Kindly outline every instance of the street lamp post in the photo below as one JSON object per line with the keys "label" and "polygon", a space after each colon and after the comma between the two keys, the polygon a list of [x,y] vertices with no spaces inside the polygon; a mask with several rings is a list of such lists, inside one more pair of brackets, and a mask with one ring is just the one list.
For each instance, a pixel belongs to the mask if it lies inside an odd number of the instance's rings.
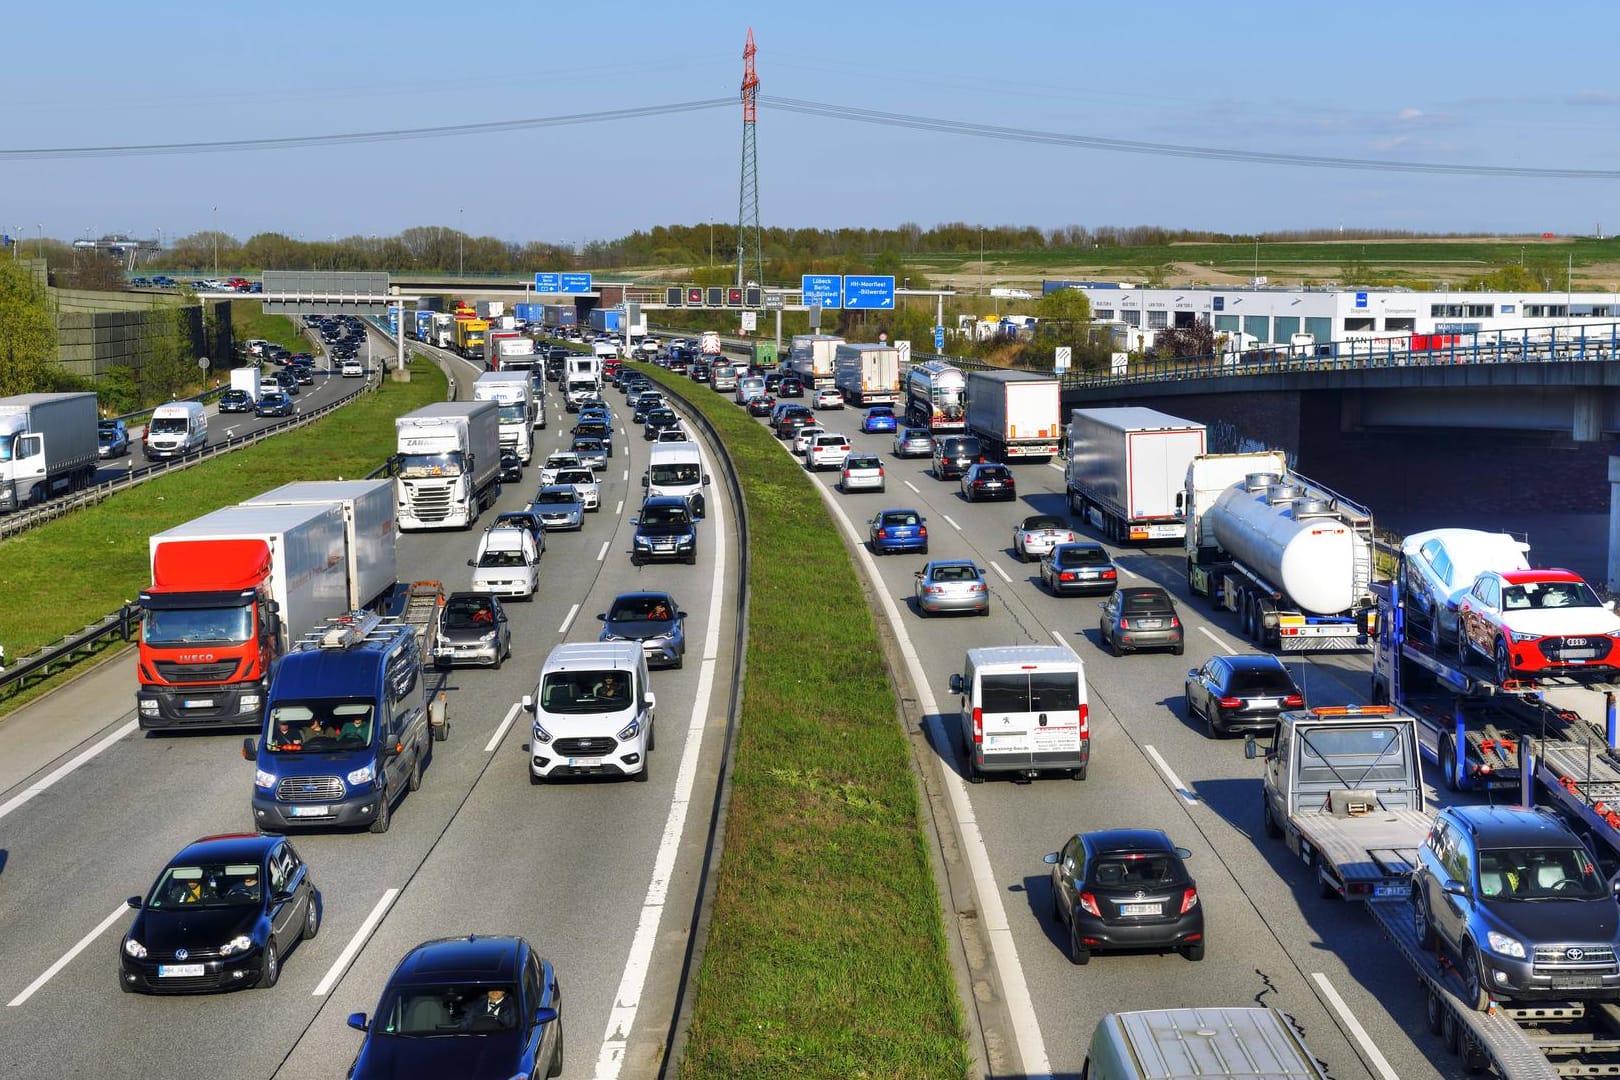
{"label": "street lamp post", "polygon": [[462,227],[464,209],[458,207],[458,277],[464,276],[464,241],[465,237]]}

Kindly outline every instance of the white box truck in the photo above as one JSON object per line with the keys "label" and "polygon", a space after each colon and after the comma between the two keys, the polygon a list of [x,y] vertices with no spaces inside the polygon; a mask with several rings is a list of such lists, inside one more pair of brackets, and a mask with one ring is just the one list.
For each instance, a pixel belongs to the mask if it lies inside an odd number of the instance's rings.
{"label": "white box truck", "polygon": [[861,407],[880,404],[895,405],[900,399],[900,351],[892,345],[878,344],[839,344],[835,350],[834,385],[849,403]]}
{"label": "white box truck", "polygon": [[487,371],[477,377],[473,387],[475,401],[491,401],[497,403],[499,409],[498,422],[500,444],[503,449],[514,451],[526,466],[533,457],[533,422],[535,413],[534,394],[526,371]]}
{"label": "white box truck", "polygon": [[966,386],[968,433],[978,437],[986,457],[994,460],[1013,461],[1017,460],[1046,461],[1058,454],[1061,431],[1060,388],[1058,379],[1031,372],[1005,370],[969,371]]}
{"label": "white box truck", "polygon": [[393,482],[386,479],[370,480],[336,480],[291,482],[243,502],[242,506],[314,506],[337,504],[344,514],[348,575],[348,608],[354,610],[369,607],[395,584],[397,576],[396,545],[397,530]]}
{"label": "white box truck", "polygon": [[1181,541],[1185,531],[1181,513],[1188,466],[1207,449],[1205,425],[1142,407],[1073,409],[1069,425],[1069,458],[1065,472],[1068,500],[1072,510],[1114,541]]}
{"label": "white box truck", "polygon": [[471,527],[482,511],[493,505],[500,492],[499,406],[493,401],[433,403],[396,419],[396,516],[401,530]]}
{"label": "white box truck", "polygon": [[256,405],[259,400],[261,392],[260,376],[262,371],[257,367],[233,368],[230,373],[230,389],[245,391]]}
{"label": "white box truck", "polygon": [[837,348],[845,343],[845,339],[833,335],[805,334],[795,335],[791,338],[788,366],[806,388],[818,389],[832,387],[834,383]]}
{"label": "white box truck", "polygon": [[95,393],[34,393],[0,398],[0,511],[9,511],[93,484],[97,464],[98,416]]}

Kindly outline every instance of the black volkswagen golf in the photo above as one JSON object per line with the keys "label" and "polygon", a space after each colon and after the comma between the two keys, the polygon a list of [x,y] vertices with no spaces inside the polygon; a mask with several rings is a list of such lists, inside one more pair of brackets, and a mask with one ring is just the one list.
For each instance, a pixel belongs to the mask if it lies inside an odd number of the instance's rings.
{"label": "black volkswagen golf", "polygon": [[120,946],[120,986],[125,992],[193,993],[247,986],[270,987],[279,979],[282,959],[299,941],[316,936],[323,917],[322,900],[308,869],[289,841],[279,836],[229,834],[200,838],[171,859],[145,897],[131,896],[127,903],[138,912]]}

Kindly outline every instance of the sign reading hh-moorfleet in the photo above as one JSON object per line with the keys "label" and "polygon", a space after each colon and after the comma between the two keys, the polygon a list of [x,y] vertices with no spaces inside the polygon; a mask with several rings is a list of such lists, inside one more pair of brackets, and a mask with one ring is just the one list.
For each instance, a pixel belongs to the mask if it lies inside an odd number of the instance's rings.
{"label": "sign reading hh-moorfleet", "polygon": [[592,289],[592,276],[590,272],[580,273],[565,273],[560,274],[560,292],[566,294],[589,293]]}
{"label": "sign reading hh-moorfleet", "polygon": [[846,275],[843,280],[843,308],[848,309],[893,309],[895,297],[895,276],[868,276]]}
{"label": "sign reading hh-moorfleet", "polygon": [[561,293],[560,274],[555,272],[535,272],[535,293],[556,294]]}
{"label": "sign reading hh-moorfleet", "polygon": [[802,284],[803,304],[808,307],[839,308],[842,303],[842,279],[837,275],[802,275]]}

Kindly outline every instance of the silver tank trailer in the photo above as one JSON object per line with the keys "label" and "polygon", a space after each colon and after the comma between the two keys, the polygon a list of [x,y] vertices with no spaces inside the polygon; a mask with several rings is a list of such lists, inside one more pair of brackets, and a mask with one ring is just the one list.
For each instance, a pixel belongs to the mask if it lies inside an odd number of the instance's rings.
{"label": "silver tank trailer", "polygon": [[1320,615],[1340,614],[1351,609],[1359,600],[1355,567],[1370,560],[1367,542],[1348,524],[1339,519],[1326,502],[1310,498],[1306,490],[1270,475],[1252,476],[1220,494],[1210,512],[1214,535],[1223,549],[1285,593],[1291,603],[1304,612]]}

